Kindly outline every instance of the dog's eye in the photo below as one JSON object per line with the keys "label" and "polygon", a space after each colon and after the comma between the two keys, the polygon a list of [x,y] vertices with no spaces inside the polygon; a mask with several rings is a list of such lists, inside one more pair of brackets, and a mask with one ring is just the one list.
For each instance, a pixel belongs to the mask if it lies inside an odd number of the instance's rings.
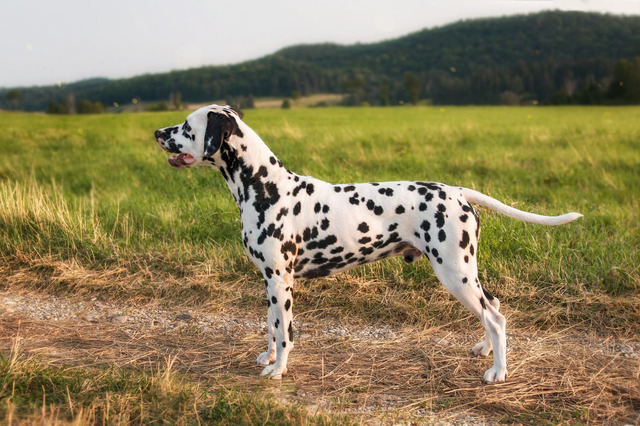
{"label": "dog's eye", "polygon": [[185,121],[182,127],[182,133],[184,137],[189,138],[193,140],[193,139],[190,133],[192,129],[189,124],[188,121]]}

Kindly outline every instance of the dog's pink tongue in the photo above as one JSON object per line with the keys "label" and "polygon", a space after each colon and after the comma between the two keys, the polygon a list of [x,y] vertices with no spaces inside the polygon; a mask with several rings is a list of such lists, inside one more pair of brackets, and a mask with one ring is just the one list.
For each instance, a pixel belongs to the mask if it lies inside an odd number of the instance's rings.
{"label": "dog's pink tongue", "polygon": [[189,165],[194,163],[195,162],[195,158],[189,154],[180,154],[181,158],[182,156],[182,161],[184,161],[184,163]]}
{"label": "dog's pink tongue", "polygon": [[195,158],[189,154],[183,153],[182,154],[176,155],[169,158],[168,161],[171,166],[174,167],[178,168],[187,166],[192,164],[195,162]]}

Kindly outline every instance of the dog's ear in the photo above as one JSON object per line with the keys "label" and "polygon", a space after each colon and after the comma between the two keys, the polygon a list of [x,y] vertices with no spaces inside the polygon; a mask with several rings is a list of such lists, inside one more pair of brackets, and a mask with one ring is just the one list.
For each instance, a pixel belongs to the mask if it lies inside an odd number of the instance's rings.
{"label": "dog's ear", "polygon": [[238,115],[240,119],[243,119],[244,114],[243,113],[240,109],[230,105],[227,106]]}
{"label": "dog's ear", "polygon": [[208,158],[215,154],[219,149],[221,145],[229,136],[233,128],[230,119],[226,115],[211,111],[208,114],[208,120],[204,140],[204,157]]}

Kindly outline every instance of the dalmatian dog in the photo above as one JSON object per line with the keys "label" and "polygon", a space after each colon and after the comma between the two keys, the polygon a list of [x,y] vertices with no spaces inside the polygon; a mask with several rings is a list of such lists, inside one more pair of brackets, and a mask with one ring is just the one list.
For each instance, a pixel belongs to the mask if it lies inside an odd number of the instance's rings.
{"label": "dalmatian dog", "polygon": [[254,131],[242,121],[242,112],[229,106],[212,105],[195,110],[183,123],[155,131],[155,138],[162,149],[173,154],[168,161],[173,168],[207,165],[217,168],[224,178],[240,212],[242,228],[242,241],[248,255],[261,272],[265,280],[268,310],[268,349],[257,357],[257,363],[265,366],[261,374],[278,380],[287,372],[287,361],[294,342],[292,318],[292,291],[295,279],[325,277],[356,266],[399,255],[409,264],[426,255],[443,286],[480,320],[485,329],[485,339],[470,350],[474,356],[486,356],[494,352],[494,365],[484,373],[483,381],[488,384],[504,381],[507,376],[505,318],[499,311],[499,300],[481,287],[477,272],[479,218],[471,204],[479,204],[516,219],[546,225],[558,225],[575,220],[583,215],[572,213],[551,217],[519,211],[475,190],[432,182],[410,181],[344,184],[333,184],[289,171]]}

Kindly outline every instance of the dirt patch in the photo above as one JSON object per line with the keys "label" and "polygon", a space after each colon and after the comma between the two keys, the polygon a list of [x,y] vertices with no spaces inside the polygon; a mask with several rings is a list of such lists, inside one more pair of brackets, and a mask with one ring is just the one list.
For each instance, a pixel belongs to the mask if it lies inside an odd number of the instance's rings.
{"label": "dirt patch", "polygon": [[327,412],[348,412],[366,419],[446,420],[456,423],[541,420],[547,412],[549,421],[640,422],[640,341],[602,338],[584,331],[541,332],[534,329],[511,329],[508,336],[509,379],[504,383],[492,386],[481,385],[480,378],[492,360],[471,358],[469,350],[483,334],[472,317],[441,326],[399,327],[320,320],[301,313],[293,319],[297,333],[296,346],[290,357],[289,373],[282,382],[260,379],[261,367],[254,364],[256,356],[266,348],[266,324],[261,312],[228,311],[212,314],[200,308],[154,304],[125,305],[91,297],[81,300],[25,291],[0,293],[0,351],[7,353],[17,345],[23,355],[36,355],[52,365],[67,365],[89,368],[111,366],[159,369],[169,362],[195,380],[234,382],[255,391],[271,391],[282,400]]}

